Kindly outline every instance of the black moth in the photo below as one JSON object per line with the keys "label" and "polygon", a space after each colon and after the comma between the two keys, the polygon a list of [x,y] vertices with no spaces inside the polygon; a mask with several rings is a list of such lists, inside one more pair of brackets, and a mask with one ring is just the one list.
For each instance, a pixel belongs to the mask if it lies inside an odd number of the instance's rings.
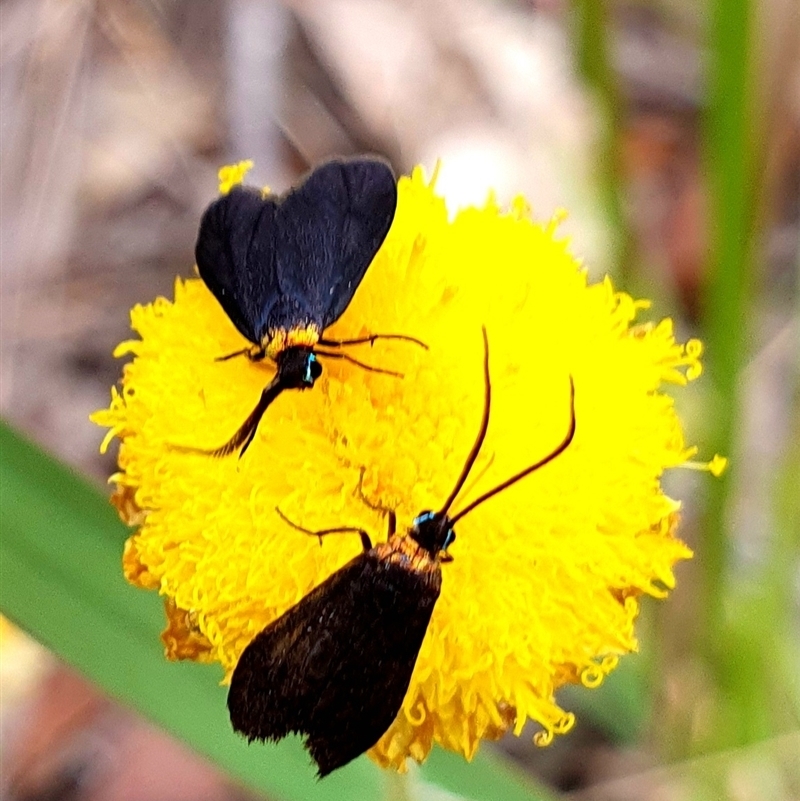
{"label": "black moth", "polygon": [[237,186],[209,205],[201,221],[195,252],[199,274],[241,334],[253,345],[223,357],[222,361],[242,354],[255,361],[268,357],[275,361],[277,370],[252,413],[226,444],[213,450],[185,449],[223,456],[247,449],[267,408],[283,390],[311,388],[323,370],[317,356],[345,359],[369,370],[400,375],[368,366],[341,352],[319,350],[318,345],[334,348],[374,341],[379,338],[406,339],[425,346],[415,338],[398,335],[375,335],[349,340],[324,339],[322,333],[343,314],[387,234],[395,214],[398,188],[390,166],[376,157],[329,161],[317,167],[298,185],[283,196],[272,196],[252,187]]}
{"label": "black moth", "polygon": [[246,646],[234,671],[228,696],[228,706],[233,728],[250,739],[277,741],[293,732],[302,735],[321,777],[343,766],[375,744],[393,722],[402,704],[442,584],[441,563],[453,560],[446,550],[455,540],[454,524],[488,499],[555,459],[570,445],[575,432],[574,387],[570,378],[570,427],[562,442],[548,455],[479,497],[452,517],[448,512],[465,482],[482,446],[489,422],[491,392],[486,334],[484,329],[485,404],[480,431],[454,489],[439,512],[422,511],[405,537],[395,533],[395,515],[389,512],[388,542],[373,546],[366,531],[349,526],[312,532],[283,519],[304,533],[320,537],[334,533],[348,532],[360,534],[364,552],[351,560],[260,633]]}

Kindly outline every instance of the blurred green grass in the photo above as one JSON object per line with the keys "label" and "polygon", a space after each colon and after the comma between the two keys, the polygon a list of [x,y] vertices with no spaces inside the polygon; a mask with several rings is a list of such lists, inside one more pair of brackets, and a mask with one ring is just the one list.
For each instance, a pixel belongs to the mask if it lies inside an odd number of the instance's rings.
{"label": "blurred green grass", "polygon": [[[708,379],[712,386],[707,447],[709,453],[742,454],[743,368],[755,355],[752,351],[760,285],[759,221],[765,219],[765,101],[757,90],[763,57],[757,43],[758,6],[748,0],[717,0],[713,4],[709,31],[708,103],[704,131],[710,219],[710,255],[702,335],[707,345]],[[782,469],[784,480],[775,485],[775,497],[770,499],[776,524],[761,566],[749,575],[736,570],[729,527],[739,466],[734,457],[727,472],[709,487],[697,555],[702,579],[696,601],[701,612],[695,638],[696,657],[704,662],[713,700],[705,733],[686,740],[685,754],[706,753],[754,743],[800,726],[799,664],[792,634],[792,565],[797,565],[797,510],[780,507],[778,485],[794,477],[796,491],[797,465],[790,456]],[[680,732],[673,732],[673,747]]]}

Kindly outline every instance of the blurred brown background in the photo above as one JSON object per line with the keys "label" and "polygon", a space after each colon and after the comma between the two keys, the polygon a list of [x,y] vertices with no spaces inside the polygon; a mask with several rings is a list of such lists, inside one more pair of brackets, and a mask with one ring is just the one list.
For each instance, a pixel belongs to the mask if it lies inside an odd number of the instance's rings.
{"label": "blurred brown background", "polygon": [[[121,368],[109,354],[128,334],[128,308],[171,291],[175,276],[191,274],[198,217],[216,192],[218,166],[244,158],[255,159],[254,181],[281,191],[313,163],[332,154],[379,152],[390,158],[398,172],[443,160],[437,187],[453,206],[482,202],[493,187],[502,203],[522,191],[541,219],[564,206],[571,213],[564,227],[594,278],[611,271],[628,291],[656,297],[654,315],[674,314],[682,338],[697,332],[709,243],[701,148],[707,7],[687,0],[602,3],[611,79],[604,94],[581,63],[577,17],[583,3],[484,0],[298,0],[282,3],[259,0],[1,0],[0,80],[2,304],[0,308],[0,410],[6,419],[57,455],[101,482],[114,470],[113,458],[96,453],[103,434],[88,422],[88,413],[104,405]],[[772,521],[764,499],[796,432],[798,226],[800,210],[800,16],[793,0],[766,0],[758,6],[759,86],[766,118],[758,243],[760,258],[750,360],[741,376],[744,408],[737,454],[744,468],[738,480],[731,529],[742,574],[762,556]],[[0,797],[9,801],[243,799],[248,796],[187,750],[121,708],[6,626],[0,650],[2,761]],[[611,727],[585,709],[573,734],[546,751],[536,751],[527,736],[507,742],[507,750],[543,779],[578,799],[681,798],[682,778],[690,770],[732,770],[731,799],[799,799],[800,727],[725,762],[659,767],[670,754],[653,734],[622,745]],[[666,674],[660,712],[679,717],[692,702],[690,673]],[[680,588],[665,614],[678,641],[681,616],[693,614],[691,593]],[[685,398],[691,440],[702,427],[703,386]],[[691,501],[702,486],[695,476],[679,475],[668,488]],[[800,571],[793,597],[794,632],[800,636]],[[692,540],[693,514],[690,502],[683,537]],[[691,587],[691,566],[679,576]]]}

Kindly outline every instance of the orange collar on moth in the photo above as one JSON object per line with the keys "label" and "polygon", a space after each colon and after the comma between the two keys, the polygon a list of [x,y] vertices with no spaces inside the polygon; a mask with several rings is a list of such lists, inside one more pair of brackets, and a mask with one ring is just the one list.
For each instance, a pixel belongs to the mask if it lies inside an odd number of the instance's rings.
{"label": "orange collar on moth", "polygon": [[319,328],[312,324],[308,326],[293,328],[289,330],[279,329],[270,332],[262,345],[268,358],[273,359],[280,353],[288,348],[297,346],[313,348],[319,340],[320,336]]}
{"label": "orange collar on moth", "polygon": [[409,536],[403,535],[394,535],[387,542],[376,545],[375,549],[379,559],[402,565],[415,572],[423,573],[438,572],[439,568],[439,561],[431,557],[430,553]]}

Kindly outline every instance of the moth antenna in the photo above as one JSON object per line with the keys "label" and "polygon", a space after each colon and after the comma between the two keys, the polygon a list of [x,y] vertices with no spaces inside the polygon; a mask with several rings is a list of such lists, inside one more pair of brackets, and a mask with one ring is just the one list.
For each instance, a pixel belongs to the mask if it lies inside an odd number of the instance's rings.
{"label": "moth antenna", "polygon": [[438,514],[445,515],[456,498],[468,477],[482,446],[488,429],[491,401],[491,388],[489,368],[489,345],[486,327],[482,325],[482,330],[484,345],[484,364],[485,394],[483,415],[479,432],[475,442],[468,456],[459,478],[455,486]]}
{"label": "moth antenna", "polygon": [[482,467],[473,475],[471,474],[470,480],[464,484],[463,491],[466,496],[471,493],[480,482],[492,466],[495,460],[495,453],[492,453],[490,457]]}
{"label": "moth antenna", "polygon": [[478,506],[495,495],[503,491],[531,473],[543,467],[565,451],[572,441],[576,432],[575,397],[574,379],[570,375],[570,401],[571,417],[569,429],[564,439],[555,449],[542,459],[521,471],[482,495],[475,500],[462,510],[450,520],[451,526],[472,511]]}

